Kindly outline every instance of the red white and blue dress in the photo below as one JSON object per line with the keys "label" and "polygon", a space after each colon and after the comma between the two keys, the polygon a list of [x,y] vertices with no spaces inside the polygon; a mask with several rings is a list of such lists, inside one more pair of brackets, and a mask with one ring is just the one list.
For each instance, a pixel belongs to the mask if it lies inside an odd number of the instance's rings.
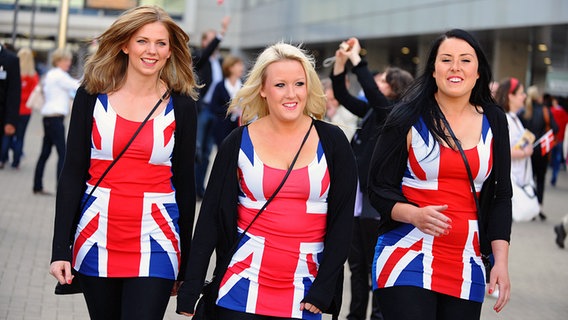
{"label": "red white and blue dress", "polygon": [[[407,200],[421,207],[448,204],[448,209],[442,212],[452,220],[452,227],[448,235],[436,237],[426,234],[410,224],[404,224],[380,236],[377,243],[373,265],[373,289],[397,286],[415,286],[463,299],[479,302],[483,302],[485,287],[485,271],[480,254],[478,225],[475,205],[466,169],[459,151],[450,149],[435,142],[434,138],[421,120],[411,128],[412,139],[405,173],[402,182],[402,191]],[[482,132],[480,142],[473,148],[464,150],[470,166],[478,195],[492,168],[492,147],[493,135],[485,114],[482,123]]]}
{"label": "red white and blue dress", "polygon": [[[171,181],[172,175],[171,160],[174,143],[174,133],[176,125],[173,109],[173,102],[171,98],[164,111],[148,121],[126,152],[104,178],[84,208],[77,227],[73,249],[73,268],[85,275],[103,277],[156,277],[175,280],[178,274],[180,257],[180,243],[178,221],[179,213],[175,198],[175,191]],[[130,139],[141,123],[122,118],[112,108],[106,94],[99,94],[94,108],[91,153],[90,174],[83,202],[105,170]]]}
{"label": "red white and blue dress", "polygon": [[[325,156],[320,142],[315,158],[308,166],[292,170],[285,184],[276,197],[246,233],[239,245],[221,282],[217,305],[229,309],[244,312],[286,318],[321,319],[321,315],[300,311],[300,303],[310,288],[317,274],[324,246],[323,242],[326,230],[327,208],[327,200],[330,184],[330,179]],[[240,235],[280,183],[287,170],[273,168],[264,164],[255,152],[249,135],[248,126],[243,131],[243,135],[238,160],[238,173],[240,189],[238,209],[238,230]]]}

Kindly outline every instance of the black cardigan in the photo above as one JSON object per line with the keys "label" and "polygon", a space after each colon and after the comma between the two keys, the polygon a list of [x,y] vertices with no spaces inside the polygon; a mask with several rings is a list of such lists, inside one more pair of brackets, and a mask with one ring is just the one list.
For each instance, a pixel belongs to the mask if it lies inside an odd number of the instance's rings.
{"label": "black cardigan", "polygon": [[[192,313],[204,283],[211,255],[216,250],[215,284],[213,291],[216,298],[219,287],[219,283],[226,270],[224,265],[229,259],[230,250],[237,239],[237,206],[239,189],[237,175],[237,162],[243,129],[242,125],[236,129],[224,140],[216,157],[201,207],[186,271],[185,281],[178,292],[177,311]],[[357,181],[357,171],[354,157],[343,131],[334,125],[316,120],[315,126],[326,156],[330,177],[330,190],[328,196],[328,206],[327,223],[323,255],[316,279],[304,300],[313,304],[325,312],[338,315],[341,306],[344,264],[350,248],[351,228]]]}
{"label": "black cardigan", "polygon": [[[482,253],[487,254],[491,252],[490,242],[498,239],[510,241],[512,218],[512,210],[511,203],[512,191],[510,173],[511,162],[508,126],[505,114],[500,107],[493,105],[482,107],[488,120],[493,134],[493,165],[491,174],[483,185],[480,196],[481,215],[479,222],[480,240]],[[399,128],[381,133],[374,152],[369,173],[369,196],[372,204],[381,213],[380,234],[384,234],[400,225],[400,222],[392,220],[391,213],[393,206],[398,202],[409,203],[402,193],[401,186],[401,181],[407,165],[408,153],[406,142],[407,129]]]}
{"label": "black cardigan", "polygon": [[[86,182],[89,178],[88,170],[90,165],[91,149],[91,137],[93,122],[93,113],[97,94],[88,94],[83,87],[79,87],[74,100],[69,127],[64,165],[58,183],[57,190],[55,220],[51,262],[60,260],[71,261],[72,257],[71,247],[79,216],[80,202],[86,188]],[[172,168],[173,174],[172,181],[176,194],[176,200],[179,210],[179,230],[181,245],[181,263],[178,279],[182,280],[185,273],[184,269],[189,252],[195,213],[195,204],[196,200],[195,189],[194,165],[196,138],[196,121],[197,115],[195,101],[188,96],[172,93],[176,123],[175,133],[175,142],[172,158]]]}

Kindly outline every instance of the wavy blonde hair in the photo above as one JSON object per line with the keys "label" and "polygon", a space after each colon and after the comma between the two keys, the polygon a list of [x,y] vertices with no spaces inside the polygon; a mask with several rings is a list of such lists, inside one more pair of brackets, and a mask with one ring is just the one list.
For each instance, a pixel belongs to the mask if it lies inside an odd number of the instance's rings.
{"label": "wavy blonde hair", "polygon": [[33,76],[37,74],[35,67],[34,55],[32,50],[30,48],[24,47],[19,50],[17,54],[20,64],[20,70],[21,76]]}
{"label": "wavy blonde hair", "polygon": [[99,93],[107,93],[115,91],[124,85],[125,77],[128,64],[128,56],[121,50],[128,42],[135,32],[145,25],[156,22],[162,23],[168,31],[171,51],[172,54],[161,71],[159,77],[172,90],[190,96],[194,99],[198,97],[196,80],[192,67],[192,60],[188,45],[189,37],[162,8],[154,5],[145,5],[130,9],[121,14],[113,24],[101,35],[97,38],[98,48],[95,53],[88,58],[84,70],[84,79],[82,83],[90,94]]}
{"label": "wavy blonde hair", "polygon": [[302,48],[281,42],[279,42],[266,48],[258,57],[253,67],[247,76],[245,83],[232,100],[228,109],[228,113],[234,110],[242,109],[241,123],[246,124],[258,118],[261,118],[269,114],[268,104],[265,99],[261,97],[260,92],[265,83],[266,77],[266,70],[268,66],[275,62],[285,60],[292,60],[300,62],[305,72],[307,83],[307,90],[308,94],[304,114],[308,115],[317,119],[323,119],[326,110],[325,101],[325,95],[319,78],[315,70],[315,59]]}

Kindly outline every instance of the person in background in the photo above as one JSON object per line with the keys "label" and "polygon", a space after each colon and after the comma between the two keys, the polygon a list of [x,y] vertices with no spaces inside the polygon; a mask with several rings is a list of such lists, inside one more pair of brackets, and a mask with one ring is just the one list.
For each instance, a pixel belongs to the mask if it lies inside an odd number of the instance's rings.
{"label": "person in background", "polygon": [[221,22],[221,28],[218,32],[212,29],[206,31],[202,34],[201,41],[201,49],[194,52],[194,68],[198,76],[198,83],[203,86],[199,89],[198,112],[197,146],[196,157],[196,187],[198,199],[202,199],[205,188],[205,179],[209,165],[209,159],[215,139],[213,129],[216,119],[215,115],[211,109],[210,105],[214,89],[218,83],[223,81],[223,77],[222,66],[223,60],[219,51],[219,46],[226,32],[230,22],[230,16],[225,16]]}
{"label": "person in background", "polygon": [[552,186],[556,186],[557,179],[561,164],[565,163],[565,160],[563,156],[564,140],[567,124],[568,126],[568,111],[562,106],[558,104],[558,99],[555,97],[545,93],[543,101],[545,101],[544,106],[548,107],[558,127],[558,131],[555,136],[555,145],[551,152],[551,162],[552,172],[550,181]]}
{"label": "person in background", "polygon": [[520,112],[524,107],[526,96],[524,91],[524,87],[517,78],[509,78],[501,81],[495,94],[495,99],[498,105],[504,108],[507,113],[507,119],[509,130],[509,137],[512,163],[511,166],[511,176],[517,184],[522,186],[528,184],[533,178],[530,158],[533,152],[533,147],[532,143],[527,144],[522,146],[518,146],[518,142],[522,139],[525,132],[525,128],[518,116]]}
{"label": "person in background", "polygon": [[20,65],[21,85],[21,99],[19,111],[19,116],[14,136],[4,136],[1,144],[0,163],[0,169],[8,160],[8,152],[11,147],[13,150],[13,158],[11,167],[15,169],[19,169],[21,159],[23,152],[24,139],[28,123],[30,119],[32,111],[26,104],[29,97],[36,85],[39,85],[39,76],[35,68],[34,56],[32,50],[29,48],[23,48],[18,51],[18,56]]}
{"label": "person in background", "polygon": [[[18,121],[18,112],[21,101],[21,87],[20,66],[19,59],[16,54],[7,49],[5,45],[0,45],[0,149],[1,151],[4,138],[6,136],[10,137],[15,134],[16,128]],[[0,170],[4,167],[4,160],[0,158]]]}
{"label": "person in background", "polygon": [[[211,255],[216,250],[215,277],[211,285],[210,310],[214,310],[218,319],[322,319],[321,313],[330,313],[338,316],[341,305],[344,264],[348,254],[356,188],[356,164],[345,135],[337,126],[321,121],[325,113],[325,99],[313,58],[300,48],[284,43],[277,43],[268,47],[259,55],[242,88],[232,100],[229,111],[242,107],[242,126],[235,130],[226,138],[217,154],[200,211],[187,269],[186,279],[178,291],[177,312],[188,316],[192,315],[204,283]],[[280,184],[289,168],[290,174],[280,190],[253,224],[256,215]],[[299,155],[295,164],[291,165],[298,150]]]}
{"label": "person in background", "polygon": [[[65,162],[58,186],[50,273],[62,284],[79,281],[91,319],[162,319],[170,298],[183,278],[190,244],[195,213],[195,186],[193,165],[195,153],[197,86],[188,45],[189,37],[164,10],[157,6],[139,6],[126,11],[98,38],[99,48],[85,63],[85,76],[74,100],[70,124]],[[101,180],[102,176],[113,160],[123,155]],[[127,149],[128,142],[139,128],[141,129]]]}
{"label": "person in background", "polygon": [[559,248],[564,249],[565,245],[564,243],[567,235],[566,230],[568,230],[568,214],[562,218],[561,223],[558,224],[553,227],[556,236],[555,241],[557,245]]}
{"label": "person in background", "polygon": [[[542,104],[542,98],[536,86],[531,86],[527,88],[527,97],[525,103],[525,108],[521,111],[520,118],[525,128],[532,132],[535,136],[537,140],[545,135],[551,129],[555,135],[558,131],[558,127],[549,109]],[[536,193],[541,209],[539,213],[539,217],[542,222],[548,217],[543,213],[542,209],[545,187],[545,182],[546,174],[550,161],[550,152],[543,153],[540,145],[536,145],[536,151],[532,153],[531,159],[534,178],[536,185]]]}
{"label": "person in background", "polygon": [[224,78],[214,89],[210,106],[211,110],[215,116],[216,120],[213,125],[213,133],[216,146],[219,148],[221,143],[232,130],[239,126],[240,110],[234,110],[230,113],[227,113],[229,103],[236,94],[242,85],[241,79],[244,73],[244,64],[241,58],[231,55],[229,55],[223,59],[222,69]]}
{"label": "person in background", "polygon": [[[369,195],[371,203],[381,213],[380,234],[377,241],[373,266],[373,287],[376,291],[382,313],[386,320],[397,319],[480,319],[488,275],[488,294],[499,289],[499,296],[492,309],[499,313],[510,299],[511,288],[508,270],[508,257],[512,218],[512,190],[510,173],[511,157],[506,116],[502,108],[495,104],[490,91],[491,69],[487,59],[478,42],[472,35],[462,29],[453,29],[439,36],[432,44],[423,74],[408,88],[402,102],[391,111],[377,142],[369,170]],[[463,150],[469,164],[475,192],[480,197],[478,211],[466,165],[456,141]],[[490,274],[486,274],[483,258],[492,252],[494,262]]]}
{"label": "person in background", "polygon": [[352,139],[357,129],[359,118],[354,114],[350,112],[335,99],[332,86],[331,79],[327,78],[322,79],[322,83],[326,97],[326,112],[325,119],[334,124],[340,127],[344,132],[349,141]]}
{"label": "person in background", "polygon": [[[406,71],[395,67],[389,67],[374,77],[367,66],[367,61],[360,57],[361,47],[358,39],[351,38],[341,44],[335,55],[336,58],[331,77],[335,98],[352,113],[362,118],[360,126],[351,141],[351,145],[357,161],[359,184],[356,204],[354,212],[353,239],[348,260],[351,273],[351,298],[350,309],[347,319],[351,320],[366,319],[369,297],[372,293],[372,301],[371,320],[383,319],[376,296],[371,290],[371,271],[374,248],[378,234],[379,214],[370,204],[367,191],[367,185],[369,165],[380,128],[393,105],[400,100],[403,92],[413,80],[412,75]],[[353,66],[352,70],[361,86],[366,97],[366,101],[356,98],[349,93],[345,85],[346,67],[348,59]]]}
{"label": "person in background", "polygon": [[68,72],[71,66],[73,57],[72,53],[69,49],[63,48],[58,48],[52,54],[51,60],[52,68],[46,73],[42,84],[45,101],[41,111],[44,133],[40,155],[37,161],[35,169],[33,185],[33,193],[40,195],[50,195],[52,194],[44,189],[43,180],[43,176],[46,163],[51,153],[53,145],[55,146],[58,156],[56,175],[57,180],[63,167],[65,151],[65,135],[64,120],[69,112],[70,102],[79,86],[79,80],[73,78]]}

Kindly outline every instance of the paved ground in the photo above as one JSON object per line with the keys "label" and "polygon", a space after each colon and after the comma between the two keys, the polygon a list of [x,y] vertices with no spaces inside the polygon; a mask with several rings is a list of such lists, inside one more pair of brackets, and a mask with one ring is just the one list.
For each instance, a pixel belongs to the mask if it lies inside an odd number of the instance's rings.
{"label": "paved ground", "polygon": [[[0,170],[0,281],[0,319],[82,320],[88,318],[86,307],[81,295],[65,296],[55,296],[53,292],[55,280],[48,274],[55,198],[47,196],[33,196],[32,191],[32,180],[35,163],[39,152],[42,135],[40,117],[34,113],[27,135],[25,150],[26,156],[19,170],[6,169]],[[483,308],[482,319],[507,319],[522,320],[527,319],[551,320],[566,319],[568,314],[568,250],[560,250],[554,243],[553,225],[557,223],[564,214],[568,214],[568,173],[562,172],[556,189],[546,185],[544,212],[548,215],[548,220],[514,224],[510,256],[510,268],[513,290],[511,302],[499,315],[492,311],[493,299],[488,297]],[[55,166],[56,154],[54,149],[45,173],[45,189],[55,191]],[[173,312],[176,300],[172,299],[165,319],[185,319]],[[350,291],[345,290],[341,319],[345,319]]]}

